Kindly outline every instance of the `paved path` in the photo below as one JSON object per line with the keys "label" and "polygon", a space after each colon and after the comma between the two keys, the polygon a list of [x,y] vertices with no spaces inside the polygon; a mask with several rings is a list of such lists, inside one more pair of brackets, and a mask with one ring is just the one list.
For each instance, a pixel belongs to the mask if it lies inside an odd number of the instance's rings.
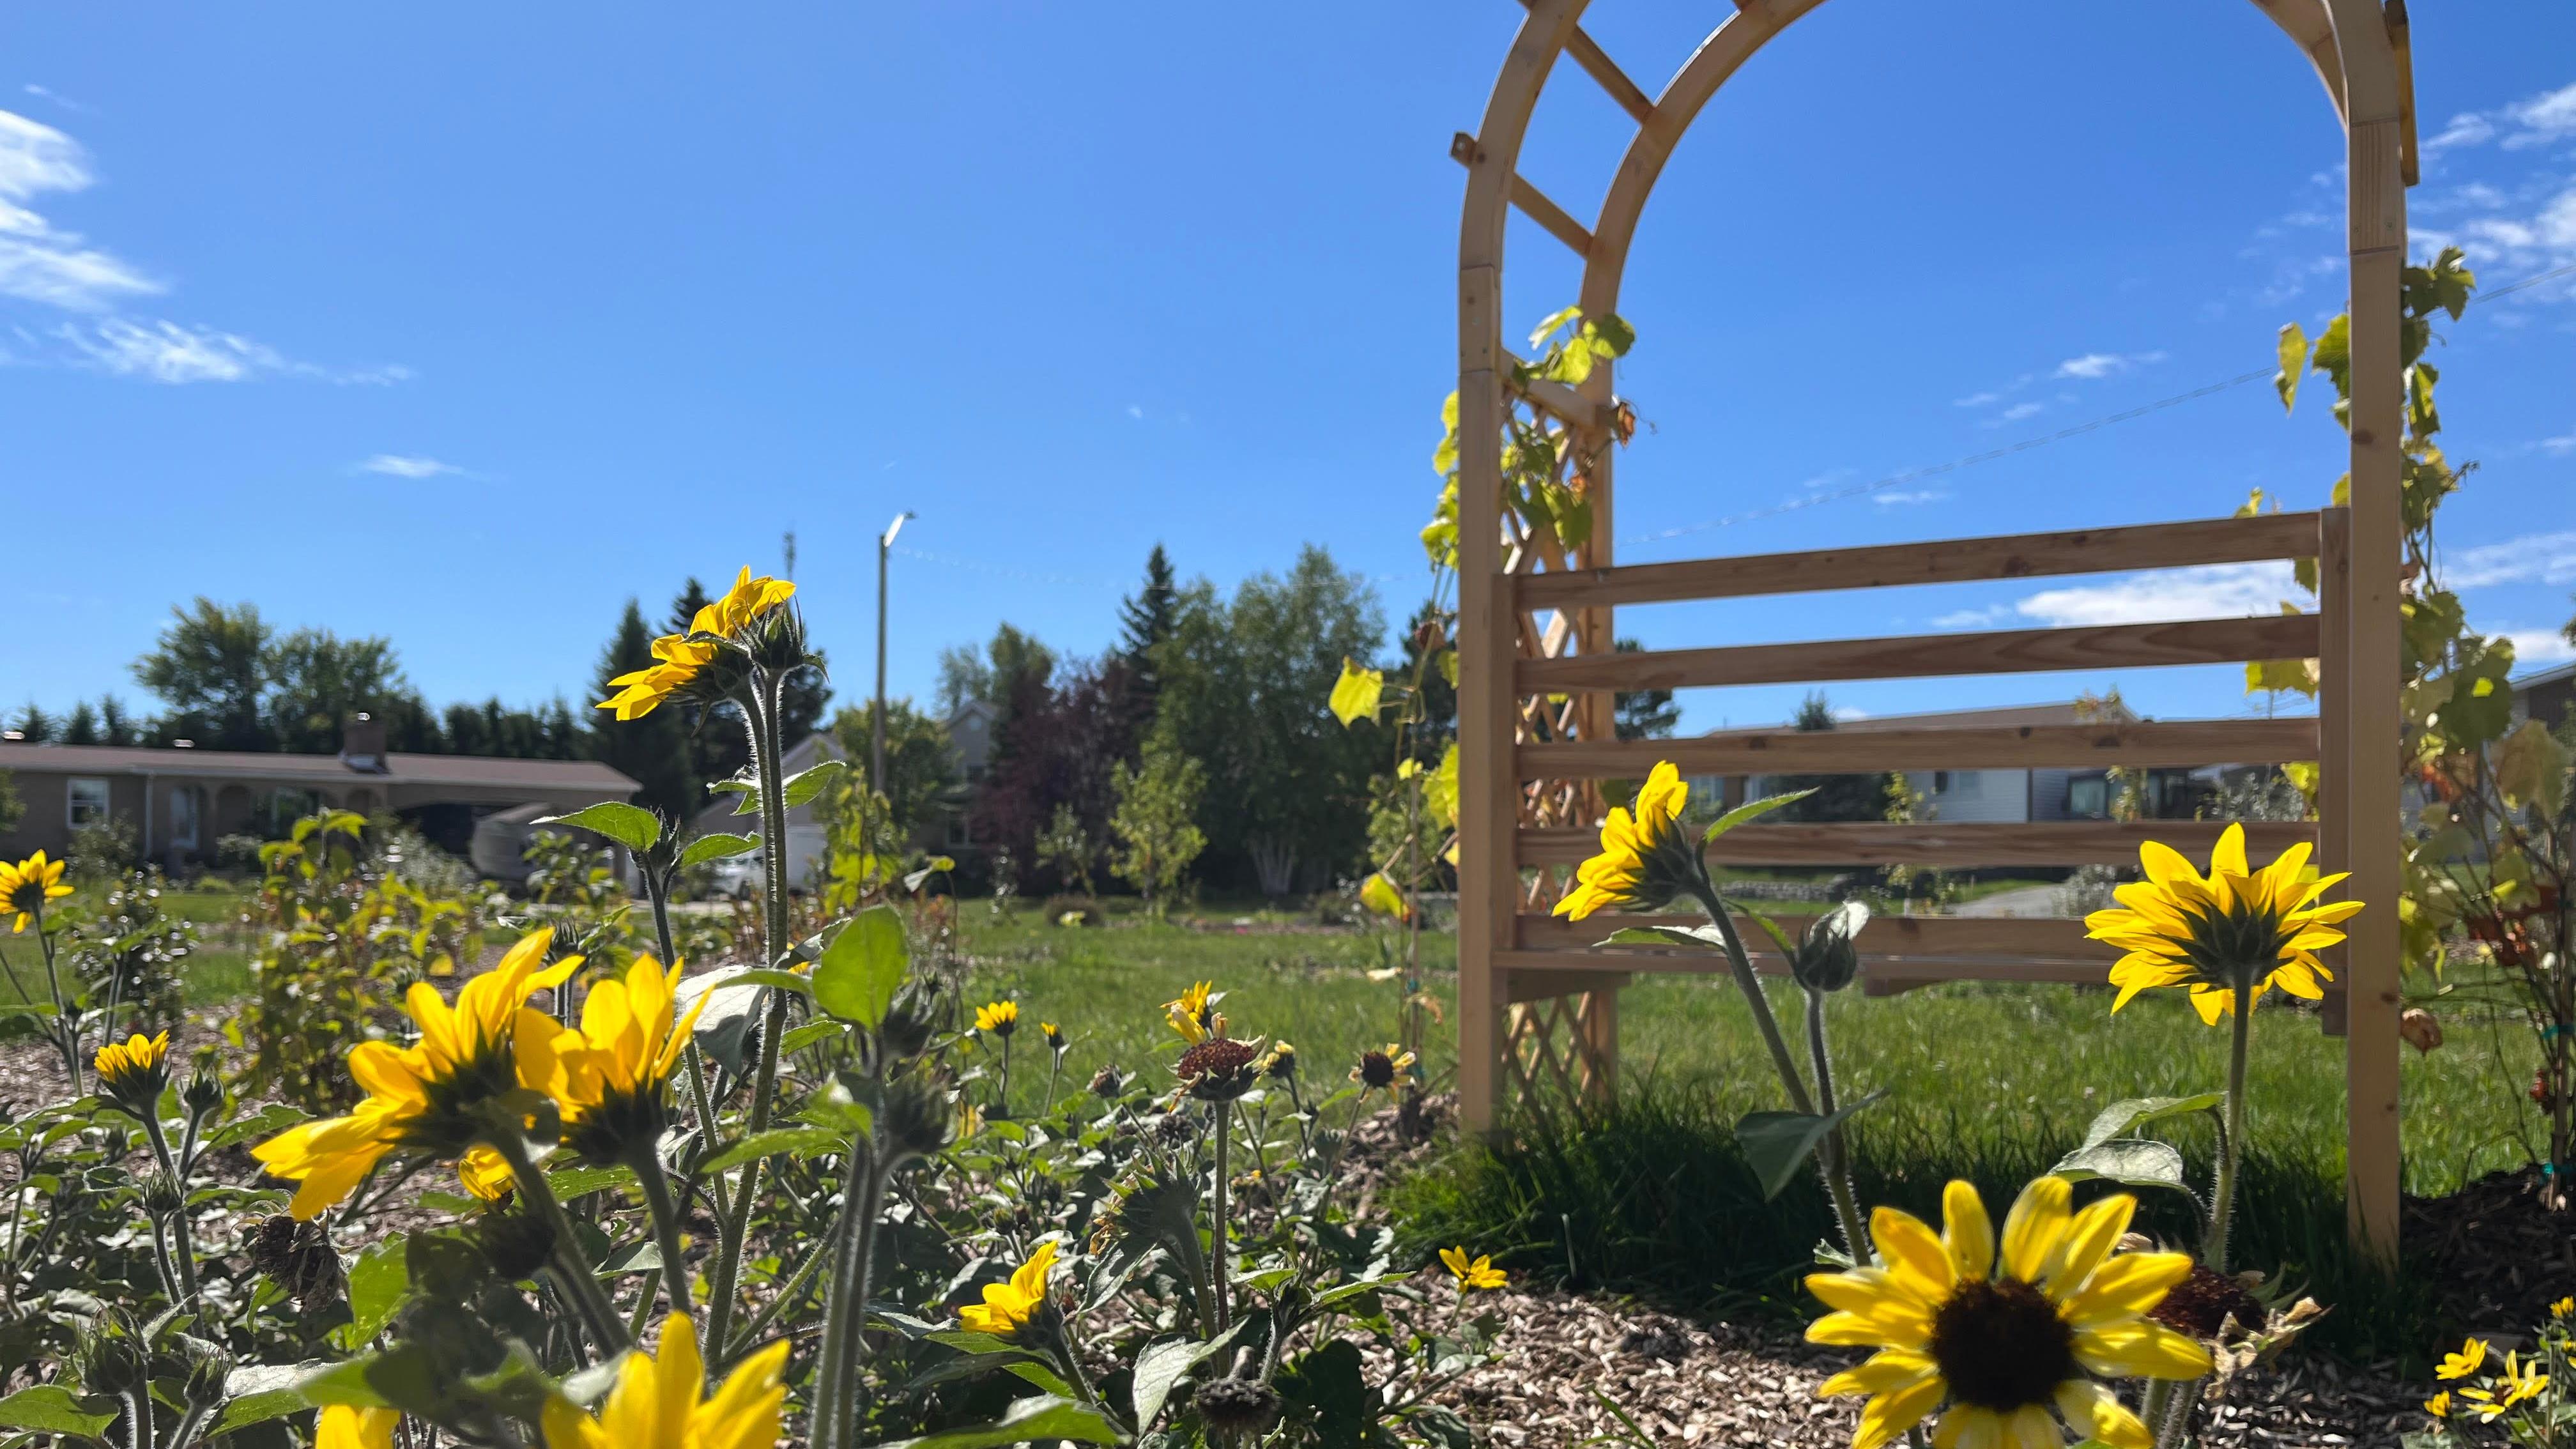
{"label": "paved path", "polygon": [[1957,906],[1949,913],[1961,917],[1990,918],[2044,918],[2058,915],[2056,899],[2060,887],[2043,883],[1995,893]]}

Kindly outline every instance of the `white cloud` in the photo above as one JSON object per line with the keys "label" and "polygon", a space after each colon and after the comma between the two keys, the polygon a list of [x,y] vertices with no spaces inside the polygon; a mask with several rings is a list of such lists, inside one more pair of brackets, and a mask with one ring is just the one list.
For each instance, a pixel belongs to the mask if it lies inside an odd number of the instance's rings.
{"label": "white cloud", "polygon": [[1145,411],[1141,404],[1130,403],[1125,410],[1127,415],[1132,419],[1140,420],[1144,418]]}
{"label": "white cloud", "polygon": [[455,465],[428,456],[377,454],[356,465],[361,471],[409,479],[424,479],[446,474],[462,474],[465,470]]}
{"label": "white cloud", "polygon": [[2504,636],[2514,646],[2516,665],[2524,667],[2546,666],[2576,660],[2576,645],[2571,645],[2562,631],[2548,629],[2511,630]]}
{"label": "white cloud", "polygon": [[89,366],[118,376],[138,376],[161,382],[238,381],[258,375],[291,371],[293,366],[269,347],[239,336],[210,329],[184,327],[173,322],[139,323],[118,316],[85,326],[65,325],[56,332]]}
{"label": "white cloud", "polygon": [[2056,627],[2121,624],[2277,614],[2283,601],[2302,599],[2286,562],[2210,565],[2134,575],[2106,583],[2049,589],[2025,597],[2010,605],[2012,615],[2034,624]]}
{"label": "white cloud", "polygon": [[1875,493],[1871,497],[1875,503],[1885,506],[1919,505],[1947,500],[1952,495],[1944,490],[1925,489],[1909,491],[1894,490]]}
{"label": "white cloud", "polygon": [[2127,371],[2134,367],[2148,365],[2164,360],[2166,355],[2162,350],[2133,354],[2090,353],[2063,361],[2052,375],[2057,378],[2095,380]]}
{"label": "white cloud", "polygon": [[1839,721],[1851,721],[1871,718],[1871,713],[1864,709],[1846,706],[1834,706],[1830,711],[1833,718]]}
{"label": "white cloud", "polygon": [[2566,434],[2544,438],[2537,441],[2532,447],[2556,456],[2564,456],[2576,451],[2576,430]]}
{"label": "white cloud", "polygon": [[2556,585],[2576,580],[2576,530],[2523,536],[2499,543],[2447,551],[2440,561],[2439,577],[2444,586],[2455,589],[2535,582]]}
{"label": "white cloud", "polygon": [[1977,408],[1986,406],[2001,400],[2002,394],[1995,391],[1982,391],[1962,398],[1955,399],[1953,405],[1962,408]]}
{"label": "white cloud", "polygon": [[1933,618],[1932,623],[1937,629],[1970,629],[1987,627],[2002,622],[2012,616],[2012,608],[2008,605],[1998,605],[1985,608],[1955,611]]}
{"label": "white cloud", "polygon": [[2034,402],[2024,402],[2006,409],[1997,417],[1996,422],[2009,422],[2022,420],[2044,411],[2045,404]]}
{"label": "white cloud", "polygon": [[0,294],[72,310],[101,310],[117,297],[158,293],[160,286],[118,257],[86,244],[79,234],[58,229],[26,204],[44,193],[75,193],[93,184],[85,150],[64,132],[12,112],[0,109]]}
{"label": "white cloud", "polygon": [[2526,149],[2576,135],[2576,82],[2488,111],[2457,114],[2436,134],[2421,143],[2428,153],[2484,144],[2500,136],[2503,149]]}

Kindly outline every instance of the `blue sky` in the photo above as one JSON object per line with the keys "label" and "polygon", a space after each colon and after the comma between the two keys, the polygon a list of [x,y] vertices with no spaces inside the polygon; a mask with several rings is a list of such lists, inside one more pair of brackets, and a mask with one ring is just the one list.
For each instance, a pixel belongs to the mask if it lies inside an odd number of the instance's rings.
{"label": "blue sky", "polygon": [[[1417,592],[1438,400],[1452,383],[1457,131],[1472,129],[1520,11],[1506,0],[1276,8],[1208,5],[524,6],[169,8],[145,25],[86,6],[18,15],[0,89],[0,469],[10,499],[0,706],[118,691],[174,601],[254,599],[276,623],[389,635],[430,698],[577,696],[627,594],[659,605],[685,576],[774,564],[792,526],[807,609],[849,696],[866,690],[873,536],[897,508],[918,509],[897,560],[892,687],[926,695],[939,649],[1010,620],[1077,654],[1103,648],[1150,544],[1226,586],[1314,541],[1380,581],[1393,613]],[[1974,467],[1920,471],[2264,367],[2277,325],[2338,309],[2341,139],[2306,64],[2251,4],[1837,1],[1759,55],[1694,128],[1647,213],[1623,304],[1641,339],[1621,381],[1649,427],[1621,464],[1620,555],[1630,561],[2210,515],[2261,487],[2311,507],[2340,470],[2341,438],[2317,396],[2287,420],[2261,381]],[[2445,331],[2443,410],[2451,456],[2483,465],[2444,517],[2475,619],[2551,659],[2576,581],[2576,276],[2504,298]],[[2421,8],[2415,35],[2427,176],[2411,198],[2419,239],[2457,238],[2490,286],[2576,263],[2576,10],[2543,0]],[[1660,647],[2272,609],[2277,579],[2235,568],[2146,584],[2119,578],[1629,610],[1620,628]],[[1837,686],[1837,704],[1871,712],[2042,699],[2112,685],[2164,716],[2255,709],[2226,669]],[[1580,217],[1593,213],[1627,132],[1626,118],[1568,65],[1541,108],[1524,172]],[[1723,6],[1602,0],[1586,25],[1652,91]],[[1554,242],[1525,225],[1511,236],[1509,331],[1572,299],[1574,269]],[[1797,689],[1693,695],[1688,727],[1782,719]]]}

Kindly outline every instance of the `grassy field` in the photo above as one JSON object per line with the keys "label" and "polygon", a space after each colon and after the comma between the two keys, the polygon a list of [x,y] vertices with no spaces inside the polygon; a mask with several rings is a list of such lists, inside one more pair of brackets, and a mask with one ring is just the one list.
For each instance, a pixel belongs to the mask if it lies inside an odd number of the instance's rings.
{"label": "grassy field", "polygon": [[[1418,1240],[1469,1241],[1519,1268],[1578,1283],[1646,1291],[1690,1309],[1779,1314],[1795,1309],[1795,1277],[1830,1224],[1820,1192],[1807,1182],[1766,1204],[1735,1150],[1730,1124],[1744,1112],[1784,1106],[1744,1004],[1727,977],[1643,976],[1623,994],[1622,1105],[1577,1134],[1529,1121],[1502,1151],[1463,1143],[1400,1187],[1394,1202]],[[1855,1122],[1864,1197],[1930,1212],[1947,1177],[1977,1180],[1997,1203],[2072,1147],[2100,1108],[2119,1097],[2187,1093],[2219,1085],[2225,1041],[2171,994],[2145,996],[2114,1017],[2108,990],[1956,984],[1877,1001],[1846,991],[1828,1011],[1846,1097],[1881,1088],[1890,1096]],[[1195,981],[1214,980],[1235,1033],[1294,1041],[1308,1073],[1338,1081],[1361,1051],[1398,1035],[1402,985],[1368,974],[1394,964],[1392,934],[1317,925],[1313,916],[1217,904],[1151,924],[1114,902],[1109,926],[1060,927],[1031,902],[1000,913],[974,900],[960,908],[960,940],[977,998],[1014,997],[1029,1021],[1057,1021],[1071,1038],[1064,1081],[1082,1082],[1104,1063],[1152,1076],[1168,1069],[1171,1041],[1159,1005]],[[2342,1245],[2342,1047],[2306,1012],[2267,1008],[2255,1019],[2252,1151],[2240,1261],[2265,1266],[2338,1305],[2325,1337],[2352,1352],[2417,1352],[2427,1330],[2416,1288],[2378,1282],[2345,1258]],[[2430,1196],[2528,1159],[2522,1139],[2535,1125],[2516,1087],[2531,1074],[2527,1035],[2454,1018],[2445,1050],[2404,1059],[2406,1188]],[[235,892],[217,887],[172,892],[168,907],[204,924],[208,938],[189,975],[192,1004],[209,1009],[247,989]],[[1442,1015],[1428,1029],[1423,1068],[1438,1087],[1454,1069],[1454,937],[1423,937],[1426,988]],[[1045,1070],[1043,1051],[1019,1053],[1021,1082]],[[2209,1145],[2186,1129],[2178,1138],[2197,1160]],[[1780,985],[1774,1002],[1785,1015],[1794,993]],[[2181,1232],[2178,1202],[2163,1223]]]}

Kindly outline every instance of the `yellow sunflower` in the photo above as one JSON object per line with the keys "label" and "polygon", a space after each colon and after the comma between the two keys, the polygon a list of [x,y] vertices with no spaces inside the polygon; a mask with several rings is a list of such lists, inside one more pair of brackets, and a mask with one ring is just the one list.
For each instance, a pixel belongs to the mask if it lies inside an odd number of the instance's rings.
{"label": "yellow sunflower", "polygon": [[2248,869],[2242,825],[2229,824],[2213,852],[2210,871],[2204,878],[2181,853],[2154,841],[2141,846],[2141,865],[2148,879],[2119,886],[2114,893],[2120,905],[2087,916],[2088,936],[2126,952],[2110,972],[2110,983],[2121,988],[2115,1012],[2143,989],[2187,985],[2193,1006],[2208,1024],[2237,1009],[2238,988],[2248,988],[2247,1008],[2274,985],[2294,996],[2317,1000],[2331,974],[2314,953],[2346,939],[2338,924],[2364,909],[2358,900],[2318,904],[2316,899],[2347,875],[2316,877],[2308,867],[2311,846],[2297,843],[2261,870]]}
{"label": "yellow sunflower", "polygon": [[1164,1005],[1168,1025],[1187,1043],[1195,1044],[1213,1032],[1222,1034],[1222,1030],[1221,1019],[1213,1016],[1210,1010],[1213,988],[1213,982],[1198,982]]}
{"label": "yellow sunflower", "polygon": [[2492,1423],[2518,1405],[2537,1397],[2548,1389],[2551,1377],[2542,1370],[2542,1360],[2537,1358],[2525,1364],[2517,1352],[2506,1355],[2502,1376],[2489,1379],[2484,1385],[2460,1389],[2458,1393],[2465,1411],[2477,1415],[2481,1423]]}
{"label": "yellow sunflower", "polygon": [[1381,1050],[1365,1051],[1350,1075],[1351,1080],[1361,1083],[1364,1089],[1390,1090],[1397,1080],[1411,1072],[1416,1063],[1416,1056],[1395,1043],[1389,1043]]}
{"label": "yellow sunflower", "polygon": [[974,1024],[975,1030],[993,1033],[1007,1038],[1015,1034],[1019,1017],[1019,1007],[1015,1001],[1003,1000],[989,1003],[977,1009]]}
{"label": "yellow sunflower", "polygon": [[395,1429],[402,1416],[399,1409],[353,1406],[336,1404],[323,1407],[317,1423],[315,1449],[392,1449]]}
{"label": "yellow sunflower", "polygon": [[165,1030],[148,1039],[137,1032],[124,1043],[110,1043],[100,1048],[94,1059],[94,1067],[103,1085],[120,1087],[129,1081],[142,1081],[160,1073],[168,1051],[169,1039]]}
{"label": "yellow sunflower", "polygon": [[541,1412],[545,1449],[770,1449],[778,1440],[785,1394],[783,1370],[790,1345],[783,1338],[747,1356],[709,1397],[701,1398],[705,1369],[690,1316],[675,1312],[664,1319],[657,1356],[635,1351],[622,1358],[617,1379],[595,1418],[562,1396],[550,1398]]}
{"label": "yellow sunflower", "polygon": [[1491,1265],[1490,1255],[1480,1255],[1470,1260],[1463,1247],[1453,1247],[1440,1250],[1439,1259],[1463,1289],[1497,1289],[1507,1284],[1507,1273]]}
{"label": "yellow sunflower", "polygon": [[723,644],[794,595],[794,583],[765,576],[756,579],[745,566],[732,587],[723,597],[697,610],[685,633],[660,636],[649,645],[655,664],[611,679],[608,685],[617,692],[595,707],[610,710],[620,722],[642,718],[691,682],[715,658]]}
{"label": "yellow sunflower", "polygon": [[1678,821],[1689,791],[1673,763],[1658,763],[1634,799],[1634,813],[1614,806],[1600,829],[1600,852],[1580,864],[1576,886],[1555,904],[1554,914],[1579,921],[1603,909],[1652,910],[1665,904],[1688,887],[1699,866],[1699,853]]}
{"label": "yellow sunflower", "polygon": [[2095,1376],[2191,1380],[2211,1371],[2211,1357],[2197,1342],[2144,1316],[2191,1270],[2191,1258],[2179,1253],[2113,1254],[2136,1206],[2129,1195],[2110,1195],[2074,1213],[2067,1181],[2051,1175],[2028,1185],[2009,1212],[1999,1245],[1982,1201],[1971,1184],[1954,1180],[1945,1191],[1942,1233],[1901,1211],[1882,1207],[1872,1217],[1870,1232],[1884,1266],[1809,1276],[1807,1288],[1834,1311],[1809,1325],[1811,1342],[1878,1348],[1869,1361],[1826,1380],[1820,1395],[1868,1395],[1853,1449],[1882,1449],[1948,1403],[1932,1432],[1937,1449],[2056,1449],[2064,1443],[2051,1409],[2077,1434],[2122,1449],[2151,1449],[2152,1434]]}
{"label": "yellow sunflower", "polygon": [[399,1148],[449,1157],[464,1155],[482,1130],[471,1109],[514,1087],[552,1093],[561,1085],[564,1070],[555,1050],[562,1029],[551,1017],[524,1004],[536,990],[557,985],[582,964],[578,955],[542,967],[551,929],[535,932],[514,946],[493,970],[466,982],[452,1008],[426,981],[413,984],[405,1000],[420,1035],[408,1048],[372,1040],[350,1050],[349,1073],[370,1095],[349,1115],[299,1124],[253,1149],[270,1174],[300,1184],[289,1211],[298,1219],[311,1219],[347,1197],[385,1155]]}
{"label": "yellow sunflower", "polygon": [[599,982],[584,997],[578,1030],[558,1037],[555,1049],[564,1069],[557,1095],[563,1107],[566,1140],[583,1156],[601,1163],[622,1160],[630,1148],[656,1140],[667,1125],[667,1087],[690,1039],[695,1020],[713,993],[702,993],[684,1015],[676,1010],[676,988],[683,968],[676,962],[666,971],[651,954],[640,954],[622,979]]}
{"label": "yellow sunflower", "polygon": [[1016,1337],[1047,1302],[1048,1276],[1058,1255],[1058,1244],[1053,1239],[1041,1244],[1005,1284],[991,1284],[982,1288],[983,1303],[959,1308],[960,1327],[1006,1339]]}
{"label": "yellow sunflower", "polygon": [[49,859],[41,849],[14,865],[0,861],[0,914],[14,914],[13,934],[21,932],[41,914],[45,901],[73,895],[73,887],[61,883],[65,862]]}

